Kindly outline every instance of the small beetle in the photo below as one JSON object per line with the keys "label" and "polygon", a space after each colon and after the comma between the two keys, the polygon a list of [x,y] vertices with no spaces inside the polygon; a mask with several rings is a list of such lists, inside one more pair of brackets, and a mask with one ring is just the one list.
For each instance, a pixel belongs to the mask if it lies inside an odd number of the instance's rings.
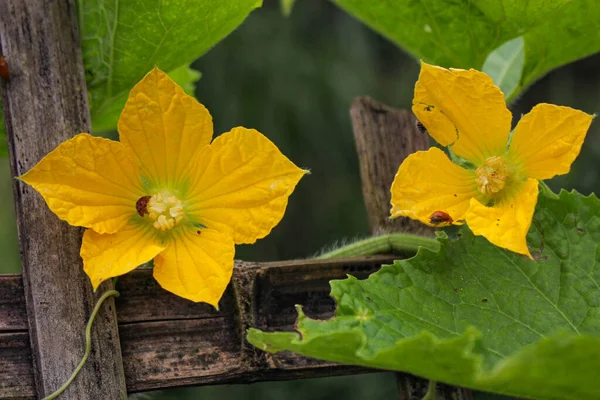
{"label": "small beetle", "polygon": [[9,73],[8,65],[6,62],[5,58],[1,55],[0,56],[0,77],[5,80],[9,80],[10,76],[10,71]]}
{"label": "small beetle", "polygon": [[453,220],[449,214],[443,211],[436,211],[429,216],[429,221],[432,225],[437,226],[448,226],[452,224]]}
{"label": "small beetle", "polygon": [[142,217],[146,214],[148,214],[147,206],[149,201],[151,198],[151,196],[144,196],[137,200],[136,205],[136,209],[138,214]]}
{"label": "small beetle", "polygon": [[418,120],[417,120],[415,125],[417,129],[420,133],[427,133],[427,130],[425,126]]}

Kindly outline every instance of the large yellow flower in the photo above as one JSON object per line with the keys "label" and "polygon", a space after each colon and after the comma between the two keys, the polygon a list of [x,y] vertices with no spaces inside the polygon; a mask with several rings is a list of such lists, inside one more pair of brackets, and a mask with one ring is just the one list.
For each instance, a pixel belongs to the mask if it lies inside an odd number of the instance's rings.
{"label": "large yellow flower", "polygon": [[540,103],[521,119],[511,136],[511,113],[506,107],[503,94],[486,74],[473,70],[445,69],[423,63],[413,101],[413,112],[435,140],[443,146],[449,146],[453,153],[471,164],[473,168],[464,168],[454,163],[438,147],[412,154],[401,165],[392,186],[392,217],[407,216],[430,225],[462,224],[465,220],[474,234],[484,236],[493,244],[531,257],[526,241],[538,195],[538,181],[567,173],[579,152],[593,116],[571,108]]}
{"label": "large yellow flower", "polygon": [[133,88],[118,124],[120,143],[82,133],[63,143],[20,178],[39,192],[56,215],[72,225],[86,227],[81,248],[84,269],[95,288],[104,280],[127,273],[142,264],[154,259],[154,276],[163,288],[187,299],[209,303],[216,307],[232,275],[235,244],[252,243],[268,234],[283,216],[289,196],[302,176],[308,172],[297,167],[281,153],[274,144],[256,130],[237,127],[211,141],[213,130],[212,119],[205,107],[189,96],[164,73],[156,68]]}

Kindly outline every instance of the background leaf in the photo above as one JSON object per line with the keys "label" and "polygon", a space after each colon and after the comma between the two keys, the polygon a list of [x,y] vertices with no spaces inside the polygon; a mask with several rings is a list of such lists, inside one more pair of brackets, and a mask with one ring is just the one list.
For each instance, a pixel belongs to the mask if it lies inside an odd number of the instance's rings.
{"label": "background leaf", "polygon": [[519,85],[525,57],[524,50],[524,41],[522,36],[505,43],[489,54],[481,70],[489,75],[497,86],[503,91],[505,97],[510,98],[512,94]]}
{"label": "background leaf", "polygon": [[185,93],[191,96],[194,96],[196,86],[196,82],[200,79],[202,74],[200,72],[193,69],[188,65],[182,65],[182,66],[174,70],[169,73],[170,78],[172,79],[180,86],[184,89]]}
{"label": "background leaf", "polygon": [[114,129],[130,89],[156,65],[163,70],[170,72],[195,60],[240,25],[252,10],[261,5],[261,0],[214,1],[210,0],[134,0],[128,1],[78,0],[79,23],[88,90],[89,91],[93,129],[99,131]]}
{"label": "background leaf", "polygon": [[446,67],[482,69],[484,63],[489,54],[504,43],[519,36],[524,38],[525,63],[519,85],[513,93],[513,97],[548,71],[570,62],[594,53],[600,50],[600,10],[595,0],[565,0],[549,2],[542,0],[529,1],[513,0],[502,0],[493,2],[482,0],[465,1],[433,0],[418,2],[403,0],[392,2],[367,2],[360,0],[333,0],[342,8],[416,57],[430,63]]}
{"label": "background leaf", "polygon": [[265,333],[251,329],[247,339],[257,347],[270,351],[290,350],[314,357],[347,363],[404,371],[460,386],[537,399],[575,399],[600,397],[600,391],[594,378],[600,357],[600,202],[595,195],[587,197],[563,191],[557,201],[541,196],[528,239],[535,261],[493,246],[484,238],[474,236],[466,226],[460,230],[460,240],[441,239],[442,249],[437,253],[422,250],[414,259],[398,261],[361,281],[354,278],[332,282],[332,295],[337,303],[336,317],[328,321],[314,321],[300,313],[297,328],[302,338],[294,333]]}

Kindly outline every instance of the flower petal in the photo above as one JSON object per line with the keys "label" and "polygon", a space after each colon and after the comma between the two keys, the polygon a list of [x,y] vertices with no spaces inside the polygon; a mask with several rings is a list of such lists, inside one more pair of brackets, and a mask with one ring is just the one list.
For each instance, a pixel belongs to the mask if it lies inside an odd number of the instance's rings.
{"label": "flower petal", "polygon": [[154,259],[154,277],[163,288],[181,297],[197,302],[206,302],[218,309],[218,304],[231,278],[234,262],[234,243],[230,236],[209,228],[199,230],[195,229],[180,229],[169,241],[165,250]]}
{"label": "flower petal", "polygon": [[527,246],[526,239],[532,220],[538,196],[538,181],[534,179],[528,179],[519,191],[516,196],[492,207],[486,207],[475,199],[471,199],[471,206],[466,215],[467,223],[474,234],[483,236],[495,245],[520,254],[531,256]]}
{"label": "flower petal", "polygon": [[416,84],[412,110],[434,139],[443,146],[451,146],[454,153],[478,165],[491,156],[504,154],[507,141],[511,126],[512,115],[506,106],[503,94],[488,75],[475,70],[447,69],[422,63],[420,75]]}
{"label": "flower petal", "polygon": [[34,167],[19,179],[31,186],[43,196],[50,209],[61,219],[67,221],[70,225],[90,228],[99,233],[113,233],[121,229],[136,212],[136,201],[144,195],[139,171],[127,150],[118,142],[82,133],[63,143],[45,157]]}
{"label": "flower petal", "polygon": [[527,176],[541,180],[568,173],[572,163],[579,153],[593,116],[578,110],[567,107],[548,104],[538,104],[527,114],[522,118],[515,129],[509,151],[509,156],[516,164],[521,166],[522,170]]}
{"label": "flower petal", "polygon": [[129,148],[143,167],[143,172],[151,187],[160,188],[176,185],[177,180],[188,166],[195,153],[210,142],[213,129],[212,118],[204,106],[187,94],[163,72],[156,68],[149,73],[132,89],[118,124],[121,142]]}
{"label": "flower petal", "polygon": [[207,226],[231,235],[236,244],[247,243],[254,243],[257,239],[265,237],[282,218],[286,208],[288,199],[301,177],[308,172],[299,168],[283,155],[271,141],[256,130],[237,127],[215,139],[213,143],[200,154],[193,168],[193,174],[191,178],[188,208],[193,219]]}
{"label": "flower petal", "polygon": [[129,223],[123,230],[113,234],[99,234],[91,230],[86,230],[84,234],[80,254],[83,260],[84,270],[89,277],[95,290],[104,280],[130,272],[142,264],[151,260],[165,248],[161,243],[152,228],[145,228]]}
{"label": "flower petal", "polygon": [[430,216],[437,211],[443,211],[449,214],[455,223],[460,224],[469,206],[470,198],[481,195],[476,186],[474,172],[460,167],[452,162],[443,151],[437,148],[431,148],[426,151],[419,151],[407,157],[398,170],[391,188],[392,218],[404,215],[430,225]]}

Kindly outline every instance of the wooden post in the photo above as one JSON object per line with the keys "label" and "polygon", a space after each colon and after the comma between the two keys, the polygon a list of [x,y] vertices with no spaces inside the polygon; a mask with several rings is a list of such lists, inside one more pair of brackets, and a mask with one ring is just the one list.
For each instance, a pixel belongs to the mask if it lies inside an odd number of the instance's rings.
{"label": "wooden post", "polygon": [[[390,188],[398,168],[404,159],[414,152],[429,149],[429,136],[416,130],[416,119],[410,111],[391,108],[368,97],[359,97],[354,100],[350,111],[359,160],[363,189],[363,195],[369,219],[369,224],[373,235],[397,232],[403,232],[426,235],[432,235],[432,229],[419,222],[404,218],[390,220],[391,198]],[[427,393],[428,380],[397,372],[397,385],[402,400],[420,400]],[[470,390],[439,384],[437,400],[471,400]]]}
{"label": "wooden post", "polygon": [[[10,78],[7,82],[0,78],[12,173],[15,177],[23,174],[60,143],[78,133],[90,131],[91,126],[82,59],[79,44],[75,5],[73,0],[38,1],[34,0],[1,0],[0,5],[0,47],[10,69]],[[15,180],[14,190],[29,332],[37,396],[41,398],[53,392],[68,379],[84,353],[84,329],[97,297],[109,288],[110,284],[102,285],[95,294],[83,271],[79,251],[82,231],[67,225],[51,213],[40,195],[27,186]],[[113,299],[108,299],[94,322],[92,353],[83,369],[61,398],[68,399],[117,399],[127,397],[114,304]]]}

